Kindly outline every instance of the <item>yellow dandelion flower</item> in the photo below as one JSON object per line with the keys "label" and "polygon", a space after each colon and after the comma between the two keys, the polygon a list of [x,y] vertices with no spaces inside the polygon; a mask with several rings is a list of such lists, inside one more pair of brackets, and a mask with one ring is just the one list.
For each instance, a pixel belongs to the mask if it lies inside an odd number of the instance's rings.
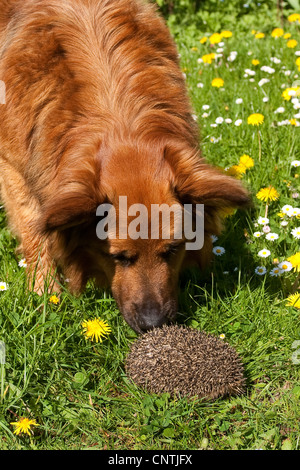
{"label": "yellow dandelion flower", "polygon": [[290,48],[295,48],[297,46],[298,42],[294,39],[290,39],[287,43],[287,47]]}
{"label": "yellow dandelion flower", "polygon": [[291,98],[295,96],[299,96],[300,92],[300,88],[299,86],[297,87],[291,87],[287,88],[283,91],[282,96],[284,99],[288,101],[292,99]]}
{"label": "yellow dandelion flower", "polygon": [[292,306],[297,308],[300,309],[300,294],[298,293],[294,294],[292,294],[287,298],[287,302],[289,302],[285,305],[289,306]]}
{"label": "yellow dandelion flower", "polygon": [[256,197],[260,200],[267,203],[270,201],[274,201],[278,199],[280,195],[279,194],[275,188],[271,186],[268,187],[264,188],[262,188],[256,195]]}
{"label": "yellow dandelion flower", "polygon": [[49,300],[49,302],[54,304],[56,305],[58,304],[60,300],[56,295],[52,295]]}
{"label": "yellow dandelion flower", "polygon": [[296,21],[300,22],[300,14],[296,13],[292,13],[294,14],[289,15],[288,20],[290,22],[296,22]]}
{"label": "yellow dandelion flower", "polygon": [[238,179],[241,179],[243,175],[244,174],[246,173],[246,169],[245,166],[241,165],[233,165],[225,170],[226,174],[230,176],[234,177]]}
{"label": "yellow dandelion flower", "polygon": [[256,66],[259,65],[260,61],[256,59],[253,59],[252,61],[252,65]]}
{"label": "yellow dandelion flower", "polygon": [[106,321],[102,320],[98,318],[96,318],[92,320],[86,320],[82,322],[83,332],[84,336],[88,339],[94,340],[102,342],[102,338],[104,338],[110,334],[111,330],[111,328]]}
{"label": "yellow dandelion flower", "polygon": [[277,28],[273,29],[273,30],[271,34],[271,36],[275,38],[283,36],[284,32],[282,28]]}
{"label": "yellow dandelion flower", "polygon": [[264,116],[262,114],[258,113],[254,113],[249,116],[247,121],[249,125],[258,125],[262,124],[264,120]]}
{"label": "yellow dandelion flower", "polygon": [[21,433],[26,434],[30,436],[30,432],[32,434],[31,426],[39,426],[39,424],[37,424],[35,419],[30,419],[23,417],[25,418],[21,418],[18,420],[20,421],[9,423],[17,428],[14,430],[14,434],[18,435]]}
{"label": "yellow dandelion flower", "polygon": [[252,29],[251,32],[252,35],[255,35],[256,34],[256,30]]}
{"label": "yellow dandelion flower", "polygon": [[224,80],[221,78],[216,78],[212,80],[211,85],[214,87],[220,88],[221,87],[224,85]]}
{"label": "yellow dandelion flower", "polygon": [[265,37],[265,34],[260,32],[258,32],[255,34],[255,38],[257,39],[261,39]]}
{"label": "yellow dandelion flower", "polygon": [[206,63],[211,64],[214,59],[215,59],[216,55],[215,53],[209,53],[211,54],[206,54],[202,56],[202,59],[204,63]]}
{"label": "yellow dandelion flower", "polygon": [[300,69],[300,58],[299,56],[296,60],[296,62],[295,62],[298,67],[299,71]]}
{"label": "yellow dandelion flower", "polygon": [[206,37],[204,37],[199,40],[201,44],[203,44],[209,39]]}
{"label": "yellow dandelion flower", "polygon": [[209,40],[211,44],[219,44],[217,43],[221,42],[222,38],[221,34],[217,33],[215,33],[210,36]]}
{"label": "yellow dandelion flower", "polygon": [[225,38],[229,38],[232,37],[233,33],[231,31],[227,30],[224,30],[220,32],[221,36],[221,37]]}
{"label": "yellow dandelion flower", "polygon": [[192,46],[191,51],[196,52],[198,51],[198,48],[197,47],[193,47]]}
{"label": "yellow dandelion flower", "polygon": [[291,125],[296,126],[298,125],[298,121],[295,119],[293,118],[289,120],[289,121]]}
{"label": "yellow dandelion flower", "polygon": [[294,255],[293,255],[287,259],[289,260],[292,265],[294,269],[294,271],[300,272],[300,252],[298,252]]}
{"label": "yellow dandelion flower", "polygon": [[249,155],[245,154],[241,156],[239,160],[239,164],[244,166],[246,169],[250,169],[250,168],[254,167],[254,161]]}
{"label": "yellow dandelion flower", "polygon": [[285,39],[289,39],[291,37],[291,33],[287,33],[285,34],[284,34],[283,38]]}

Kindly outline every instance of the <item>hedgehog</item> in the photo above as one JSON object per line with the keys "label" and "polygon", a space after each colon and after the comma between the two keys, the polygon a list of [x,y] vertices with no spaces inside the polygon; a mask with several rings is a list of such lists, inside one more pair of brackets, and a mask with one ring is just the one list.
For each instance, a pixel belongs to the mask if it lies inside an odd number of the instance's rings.
{"label": "hedgehog", "polygon": [[193,328],[187,327],[176,325],[167,325],[150,330],[141,336],[132,344],[125,361],[125,370],[129,378],[139,387],[150,393],[158,394],[166,392],[173,396],[177,395],[181,396],[205,398],[213,400],[222,397],[241,394],[245,392],[245,382],[244,369],[240,358],[235,350],[229,344],[214,336]]}

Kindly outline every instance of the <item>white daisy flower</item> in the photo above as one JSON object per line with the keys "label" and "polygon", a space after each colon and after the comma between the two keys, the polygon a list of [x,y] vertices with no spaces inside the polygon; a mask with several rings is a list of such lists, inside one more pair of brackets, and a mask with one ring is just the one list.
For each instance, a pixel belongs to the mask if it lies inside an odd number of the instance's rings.
{"label": "white daisy flower", "polygon": [[211,107],[208,105],[203,105],[202,108],[203,110],[207,110]]}
{"label": "white daisy flower", "polygon": [[25,258],[23,259],[21,259],[18,264],[19,267],[27,267],[27,264]]}
{"label": "white daisy flower", "polygon": [[263,234],[263,232],[261,232],[257,231],[253,233],[253,236],[256,238],[258,238],[262,236]]}
{"label": "white daisy flower", "polygon": [[211,237],[212,243],[215,243],[218,239],[218,237],[216,235],[212,234]]}
{"label": "white daisy flower", "polygon": [[280,236],[276,233],[271,233],[271,232],[267,234],[266,237],[267,240],[272,241],[277,240],[279,237]]}
{"label": "white daisy flower", "polygon": [[274,267],[270,272],[270,275],[273,277],[277,277],[281,275],[283,271],[278,267]]}
{"label": "white daisy flower", "polygon": [[298,227],[294,228],[291,232],[291,234],[292,234],[294,238],[299,239],[300,239],[300,227]]}
{"label": "white daisy flower", "polygon": [[281,63],[281,60],[275,57],[271,57],[270,59],[273,63],[277,64]]}
{"label": "white daisy flower", "polygon": [[0,291],[4,291],[7,290],[8,286],[6,282],[0,282]]}
{"label": "white daisy flower", "polygon": [[262,86],[270,81],[269,79],[264,78],[262,79],[258,82],[258,84],[261,88]]}
{"label": "white daisy flower", "polygon": [[222,122],[225,120],[221,117],[217,117],[219,118],[216,118],[215,122],[218,124],[224,123]]}
{"label": "white daisy flower", "polygon": [[263,98],[263,102],[268,102],[269,100],[269,98],[267,96]]}
{"label": "white daisy flower", "polygon": [[204,86],[205,85],[201,82],[197,83],[197,85],[198,88],[203,88]]}
{"label": "white daisy flower", "polygon": [[215,123],[213,123],[209,125],[212,127],[215,128],[217,127],[217,124]]}
{"label": "white daisy flower", "polygon": [[288,221],[283,221],[279,224],[284,227],[288,225]]}
{"label": "white daisy flower", "polygon": [[234,124],[237,126],[240,126],[242,124],[242,120],[241,119],[237,119],[239,120],[236,120]]}
{"label": "white daisy flower", "polygon": [[212,251],[213,251],[214,254],[218,256],[223,255],[225,253],[225,249],[223,247],[219,246],[215,246]]}
{"label": "white daisy flower", "polygon": [[293,216],[299,216],[300,214],[300,208],[293,208],[292,215]]}
{"label": "white daisy flower", "polygon": [[257,266],[255,269],[255,273],[259,275],[264,275],[267,271],[265,267],[263,266]]}
{"label": "white daisy flower", "polygon": [[202,114],[202,118],[206,118],[210,115],[209,114],[205,112],[205,113]]}
{"label": "white daisy flower", "polygon": [[267,258],[271,254],[270,250],[269,250],[265,248],[263,249],[258,252],[258,256],[263,258]]}
{"label": "white daisy flower", "polygon": [[273,112],[276,113],[284,113],[285,112],[285,108],[283,107],[279,107]]}
{"label": "white daisy flower", "polygon": [[232,123],[232,119],[228,118],[226,118],[225,121],[225,123],[229,124]]}
{"label": "white daisy flower", "polygon": [[239,104],[243,103],[243,99],[241,98],[237,98],[239,99],[236,99],[235,103],[238,104]]}
{"label": "white daisy flower", "polygon": [[261,215],[258,219],[258,224],[263,225],[265,225],[269,223],[269,219],[266,217],[261,217]]}
{"label": "white daisy flower", "polygon": [[291,217],[293,214],[293,207],[290,205],[285,205],[281,208],[281,212],[282,212],[287,215]]}
{"label": "white daisy flower", "polygon": [[293,266],[291,262],[287,261],[283,261],[279,263],[278,266],[283,272],[288,272],[292,270]]}
{"label": "white daisy flower", "polygon": [[291,166],[296,167],[300,167],[300,160],[295,160],[291,162]]}

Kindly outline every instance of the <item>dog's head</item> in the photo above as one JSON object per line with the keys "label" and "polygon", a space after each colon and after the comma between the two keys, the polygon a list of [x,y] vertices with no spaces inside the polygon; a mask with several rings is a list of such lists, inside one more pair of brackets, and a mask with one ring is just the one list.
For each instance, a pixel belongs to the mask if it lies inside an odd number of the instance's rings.
{"label": "dog's head", "polygon": [[[113,152],[102,150],[89,168],[89,174],[75,170],[76,176],[69,185],[65,184],[62,190],[57,192],[57,198],[44,206],[43,221],[44,231],[59,233],[58,240],[63,240],[68,257],[61,252],[62,259],[58,261],[67,272],[84,280],[91,276],[102,283],[105,278],[125,319],[134,330],[141,332],[174,319],[177,311],[177,284],[180,271],[188,259],[195,261],[202,269],[208,263],[212,249],[211,234],[220,234],[224,213],[227,209],[246,206],[249,202],[249,195],[240,182],[212,167],[199,157],[198,152],[178,143],[166,146],[158,151],[124,146]],[[199,228],[197,224],[197,206],[202,208]],[[190,225],[187,231],[184,216],[187,212]],[[99,167],[98,173],[92,170],[93,165]],[[186,246],[198,248],[186,251]],[[195,239],[188,239],[190,232]],[[202,245],[198,245],[197,235]]]}

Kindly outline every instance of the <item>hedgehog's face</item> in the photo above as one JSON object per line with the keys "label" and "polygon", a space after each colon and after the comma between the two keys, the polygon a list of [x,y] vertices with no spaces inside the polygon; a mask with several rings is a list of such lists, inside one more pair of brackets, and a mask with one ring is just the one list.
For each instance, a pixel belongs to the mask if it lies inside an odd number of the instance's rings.
{"label": "hedgehog's face", "polygon": [[178,277],[185,252],[184,242],[180,240],[173,241],[167,240],[140,240],[135,241],[121,240],[115,240],[110,246],[110,255],[114,263],[114,273],[111,283],[113,294],[126,321],[134,330],[140,333],[168,322],[176,317],[177,309],[177,289]]}

